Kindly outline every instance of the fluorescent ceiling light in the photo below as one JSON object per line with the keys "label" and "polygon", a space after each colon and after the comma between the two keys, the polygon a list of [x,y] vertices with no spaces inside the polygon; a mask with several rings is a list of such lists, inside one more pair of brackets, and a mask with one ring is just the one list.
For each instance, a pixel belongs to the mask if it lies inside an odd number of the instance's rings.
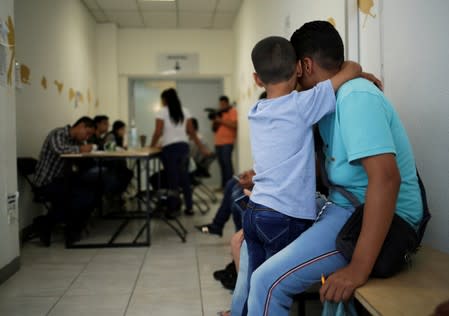
{"label": "fluorescent ceiling light", "polygon": [[175,0],[140,0],[140,2],[173,2],[177,0]]}

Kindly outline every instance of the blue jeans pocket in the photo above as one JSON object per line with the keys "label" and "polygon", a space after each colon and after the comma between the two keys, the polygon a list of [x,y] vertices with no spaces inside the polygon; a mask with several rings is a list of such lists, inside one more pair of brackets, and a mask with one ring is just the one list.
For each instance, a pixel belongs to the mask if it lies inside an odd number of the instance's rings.
{"label": "blue jeans pocket", "polygon": [[283,248],[289,243],[290,235],[290,223],[291,219],[286,216],[276,212],[272,211],[258,211],[254,218],[254,222],[256,230],[258,237],[264,245],[267,255],[269,256],[275,253]]}

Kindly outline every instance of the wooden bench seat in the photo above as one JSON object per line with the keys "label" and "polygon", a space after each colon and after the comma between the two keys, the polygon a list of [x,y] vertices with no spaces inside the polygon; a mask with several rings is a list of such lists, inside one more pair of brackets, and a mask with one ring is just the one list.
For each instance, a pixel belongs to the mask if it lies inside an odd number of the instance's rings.
{"label": "wooden bench seat", "polygon": [[429,247],[423,247],[413,258],[412,266],[395,276],[387,279],[370,279],[368,283],[356,290],[355,297],[364,307],[371,315],[396,316],[402,315],[407,316],[422,316],[431,315],[439,304],[449,299],[449,255],[433,249]]}

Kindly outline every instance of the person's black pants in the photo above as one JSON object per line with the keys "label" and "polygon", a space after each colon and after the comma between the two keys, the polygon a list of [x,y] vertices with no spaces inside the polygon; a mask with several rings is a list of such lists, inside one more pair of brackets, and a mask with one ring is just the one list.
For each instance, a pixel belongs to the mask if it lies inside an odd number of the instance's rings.
{"label": "person's black pants", "polygon": [[161,158],[167,179],[167,187],[169,190],[169,196],[167,201],[169,209],[175,210],[178,199],[176,195],[180,187],[182,188],[186,210],[191,210],[193,206],[191,183],[188,171],[189,157],[189,147],[188,143],[182,142],[172,144],[162,147]]}
{"label": "person's black pants", "polygon": [[225,145],[217,145],[215,146],[216,152],[217,157],[220,168],[221,174],[221,188],[225,188],[227,182],[232,178],[233,174],[232,154],[233,150],[233,144],[227,144]]}

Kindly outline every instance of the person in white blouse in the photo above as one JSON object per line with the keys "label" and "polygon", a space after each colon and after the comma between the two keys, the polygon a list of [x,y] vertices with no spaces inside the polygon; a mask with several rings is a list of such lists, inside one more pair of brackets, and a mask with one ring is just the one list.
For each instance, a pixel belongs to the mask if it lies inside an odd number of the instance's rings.
{"label": "person in white blouse", "polygon": [[198,138],[195,130],[193,127],[190,111],[182,106],[175,89],[171,88],[163,91],[161,95],[162,109],[156,114],[156,125],[152,139],[151,146],[154,148],[162,137],[162,150],[161,157],[167,179],[168,187],[168,210],[167,217],[176,217],[179,192],[178,191],[181,186],[183,192],[185,207],[184,213],[187,215],[193,215],[192,204],[192,193],[188,171],[189,155],[189,136],[206,156],[211,154]]}

